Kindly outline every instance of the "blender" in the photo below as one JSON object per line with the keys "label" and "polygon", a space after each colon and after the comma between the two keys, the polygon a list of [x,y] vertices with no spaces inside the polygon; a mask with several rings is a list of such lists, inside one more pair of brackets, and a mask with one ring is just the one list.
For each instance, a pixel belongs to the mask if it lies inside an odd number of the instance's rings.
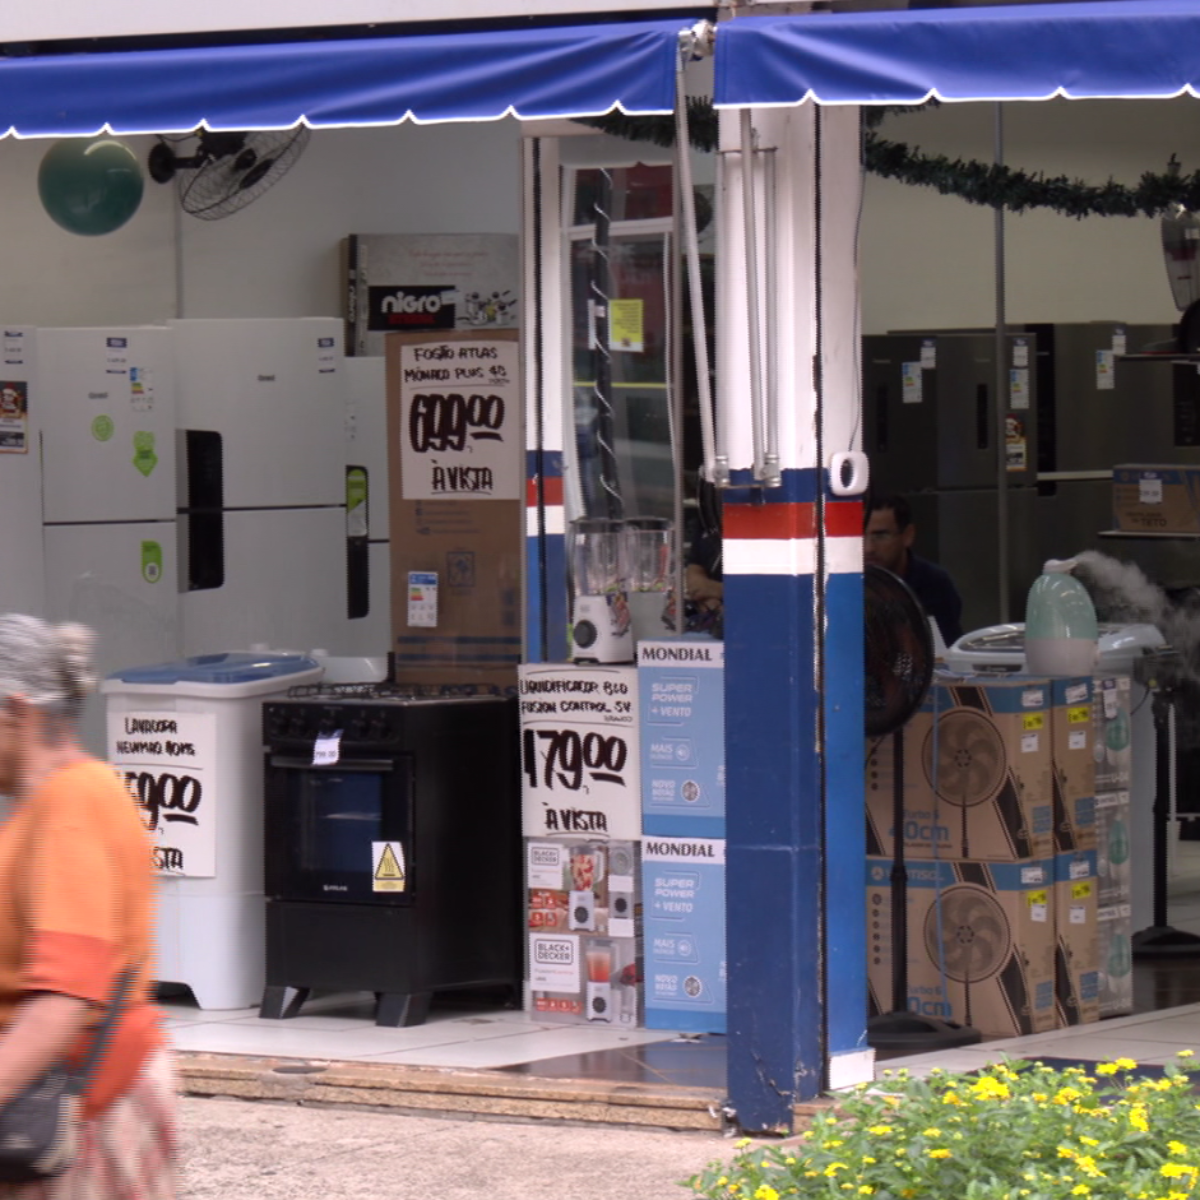
{"label": "blender", "polygon": [[588,1020],[609,1023],[613,1022],[613,1004],[612,981],[614,946],[610,940],[592,939],[586,943],[585,954],[587,970],[586,1001],[586,1015]]}
{"label": "blender", "polygon": [[672,524],[667,518],[633,518],[625,522],[626,548],[628,571],[629,604],[634,642],[661,637],[673,631],[669,621],[670,601],[673,588]]}
{"label": "blender", "polygon": [[624,526],[620,521],[598,518],[582,518],[571,522],[571,562],[574,593],[570,658],[574,661],[609,664],[631,662],[633,658],[633,641],[626,585],[626,539]]}

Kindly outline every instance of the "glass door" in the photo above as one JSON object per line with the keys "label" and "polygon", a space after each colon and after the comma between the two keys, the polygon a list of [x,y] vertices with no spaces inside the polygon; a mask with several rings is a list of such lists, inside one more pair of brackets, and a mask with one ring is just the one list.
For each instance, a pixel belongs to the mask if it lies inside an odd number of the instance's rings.
{"label": "glass door", "polygon": [[361,903],[408,904],[412,902],[413,850],[411,809],[412,793],[412,763],[406,756],[382,760],[348,760],[326,768],[278,754],[269,759],[266,790],[266,887],[271,898]]}

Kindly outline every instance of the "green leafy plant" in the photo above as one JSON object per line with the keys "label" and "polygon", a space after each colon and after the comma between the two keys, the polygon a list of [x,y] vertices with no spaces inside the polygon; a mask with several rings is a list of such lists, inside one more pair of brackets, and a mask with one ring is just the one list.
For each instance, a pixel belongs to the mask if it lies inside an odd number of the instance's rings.
{"label": "green leafy plant", "polygon": [[878,1200],[1191,1200],[1200,1193],[1200,1109],[1188,1050],[1157,1079],[1140,1076],[1132,1059],[1099,1064],[1091,1075],[1078,1066],[1059,1071],[1038,1063],[1005,1063],[969,1076],[938,1071],[922,1080],[901,1071],[859,1088],[817,1118],[804,1134],[783,1144],[741,1142],[733,1163],[716,1163],[686,1183],[696,1194],[715,1200],[827,1200],[870,1196]]}

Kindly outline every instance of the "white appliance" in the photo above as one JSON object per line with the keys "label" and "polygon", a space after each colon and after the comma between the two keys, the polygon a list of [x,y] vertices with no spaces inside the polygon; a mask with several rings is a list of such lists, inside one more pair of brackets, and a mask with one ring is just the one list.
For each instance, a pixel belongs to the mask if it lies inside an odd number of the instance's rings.
{"label": "white appliance", "polygon": [[365,470],[367,486],[365,522],[347,512],[347,536],[360,542],[350,548],[348,558],[351,572],[366,570],[366,614],[348,613],[344,654],[385,655],[391,645],[391,571],[390,512],[386,377],[386,359],[379,357],[352,357],[344,361],[346,401],[346,468]]}
{"label": "white appliance", "polygon": [[[96,666],[102,676],[124,668],[176,657],[179,649],[179,603],[176,562],[176,405],[168,329],[164,327],[45,329],[37,330],[36,404],[42,424],[42,497],[47,618],[82,621],[97,631]],[[105,750],[103,703],[95,696],[85,706],[80,730],[86,747],[99,754]]]}
{"label": "white appliance", "polygon": [[[129,670],[101,684],[108,712],[106,755],[131,781],[147,815],[159,873],[156,918],[156,979],[190,986],[200,1009],[245,1009],[260,1002],[265,981],[265,900],[264,896],[262,706],[268,698],[284,696],[290,687],[320,682],[323,668],[310,658],[265,653],[220,655]],[[191,779],[194,804],[187,822],[171,824],[146,799],[165,780]],[[157,723],[173,722],[176,753],[167,738],[140,738],[128,731],[134,722],[148,717]]]}
{"label": "white appliance", "polygon": [[6,514],[0,529],[0,557],[5,565],[0,574],[0,612],[21,612],[42,616],[45,609],[45,580],[41,501],[42,478],[40,426],[40,407],[34,375],[36,331],[27,327],[9,326],[0,331],[3,338],[0,360],[0,509]]}
{"label": "white appliance", "polygon": [[[1130,856],[1133,864],[1131,902],[1132,929],[1140,930],[1153,924],[1153,809],[1156,792],[1156,738],[1152,708],[1146,688],[1134,676],[1134,664],[1145,654],[1165,647],[1165,640],[1157,627],[1145,624],[1099,625],[1097,676],[1131,676],[1132,770],[1130,840]],[[985,628],[962,636],[946,654],[946,667],[954,673],[967,674],[998,671],[1020,672],[1025,669],[1024,623],[1012,623]],[[1175,812],[1174,771],[1169,782],[1171,811]]]}
{"label": "white appliance", "polygon": [[179,480],[182,650],[185,655],[219,652],[260,643],[304,649],[320,646],[340,653],[336,638],[346,621],[345,475],[344,470],[345,404],[342,366],[343,323],[332,318],[273,320],[183,320],[171,322],[178,395],[181,459]]}

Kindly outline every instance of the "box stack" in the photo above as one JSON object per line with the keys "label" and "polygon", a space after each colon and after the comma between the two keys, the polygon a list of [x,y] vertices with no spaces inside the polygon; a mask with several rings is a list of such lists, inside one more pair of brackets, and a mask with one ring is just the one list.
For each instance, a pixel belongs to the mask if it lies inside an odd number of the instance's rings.
{"label": "box stack", "polygon": [[1125,1015],[1133,1011],[1130,810],[1130,790],[1132,782],[1131,685],[1127,676],[1097,679],[1093,701],[1093,755],[1095,766],[1098,894],[1098,928],[1099,1010],[1102,1017]]}
{"label": "box stack", "polygon": [[638,672],[642,721],[643,889],[645,898],[646,1026],[722,1034],[726,1030],[724,645],[708,637],[687,637],[640,642]]}
{"label": "box stack", "polygon": [[[904,728],[904,844],[908,870],[908,1003],[911,1010],[971,1025],[987,1036],[1016,1036],[1056,1028],[1055,826],[1053,808],[1052,696],[1049,681],[1019,677],[988,678],[939,676],[921,711]],[[869,985],[873,1011],[891,1008],[890,879],[894,841],[892,739],[888,737],[868,745],[867,790],[868,845],[867,878]]]}
{"label": "box stack", "polygon": [[637,671],[634,667],[543,664],[522,666],[519,673],[523,775],[523,824],[526,846],[526,907],[528,934],[527,1007],[542,1019],[636,1026],[640,1020],[642,961],[639,843],[641,832]]}
{"label": "box stack", "polygon": [[1056,999],[1058,1024],[1071,1026],[1099,1020],[1098,939],[1098,888],[1096,846],[1095,762],[1093,751],[1092,712],[1094,681],[1089,678],[1065,678],[1051,680],[1051,736],[1053,763],[1052,788],[1055,846]]}

